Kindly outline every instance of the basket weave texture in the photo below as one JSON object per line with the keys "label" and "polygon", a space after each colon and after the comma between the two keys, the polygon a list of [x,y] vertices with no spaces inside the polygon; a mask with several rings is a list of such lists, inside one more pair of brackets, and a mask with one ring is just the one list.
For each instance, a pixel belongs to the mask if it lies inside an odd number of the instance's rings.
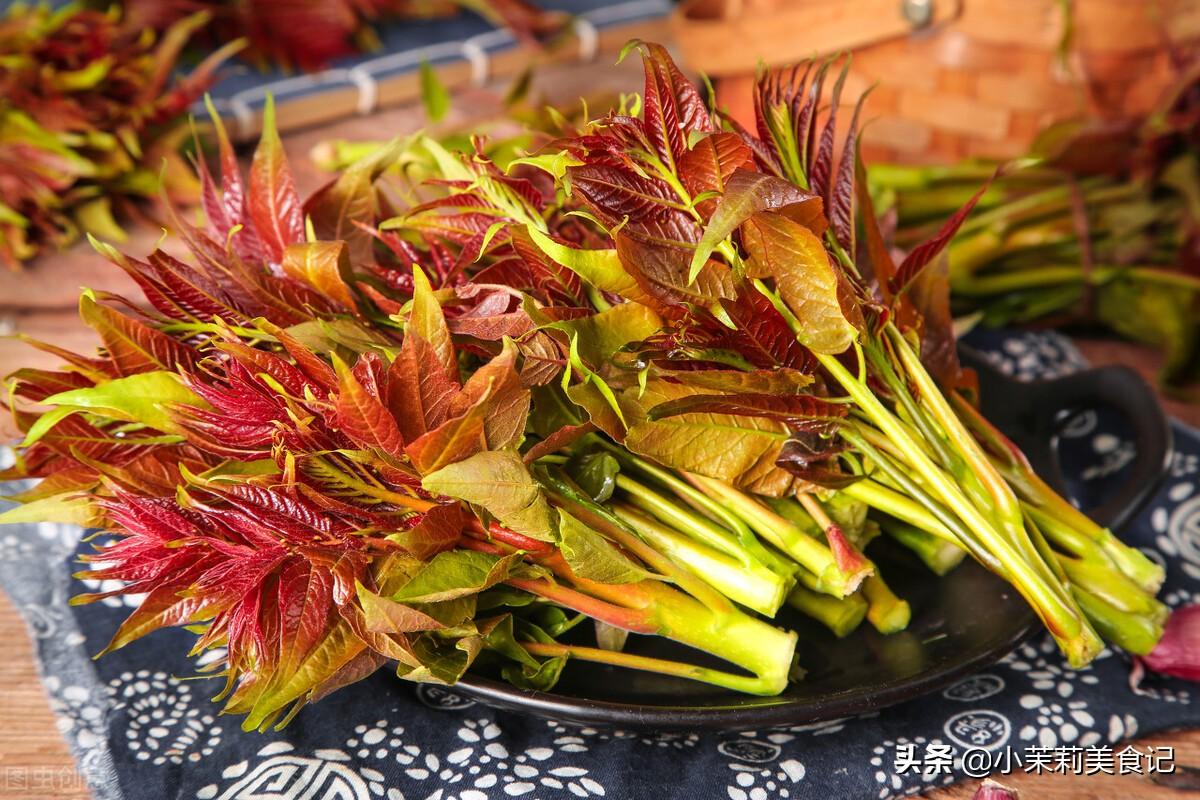
{"label": "basket weave texture", "polygon": [[924,0],[932,16],[926,27],[913,26],[911,0],[695,0],[680,4],[671,23],[686,65],[716,78],[719,99],[741,120],[752,119],[748,85],[759,62],[779,66],[848,49],[853,53],[844,96],[852,100],[873,85],[862,144],[867,159],[922,163],[973,157],[1010,158],[1026,152],[1038,132],[1055,121],[1087,115],[1110,118],[1143,112],[1153,106],[1175,74],[1174,61],[1195,56],[1200,45],[1200,0],[962,0]]}

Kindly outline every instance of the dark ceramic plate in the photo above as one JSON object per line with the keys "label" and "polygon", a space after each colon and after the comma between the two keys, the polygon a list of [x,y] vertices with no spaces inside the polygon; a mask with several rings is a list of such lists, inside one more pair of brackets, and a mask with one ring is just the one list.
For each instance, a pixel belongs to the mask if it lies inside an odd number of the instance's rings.
{"label": "dark ceramic plate", "polygon": [[[1033,613],[1015,591],[971,560],[942,579],[935,579],[909,552],[880,539],[870,552],[899,595],[908,599],[914,612],[908,631],[882,637],[867,625],[840,641],[819,625],[785,608],[777,622],[800,633],[799,660],[807,675],[777,697],[752,697],[691,681],[576,661],[570,664],[553,692],[524,691],[488,676],[468,674],[455,689],[489,705],[570,722],[661,729],[745,729],[819,721],[874,710],[932,692],[998,660],[1040,627]],[[1108,406],[1124,415],[1138,447],[1125,484],[1089,514],[1106,525],[1119,525],[1137,511],[1164,473],[1171,449],[1170,427],[1151,389],[1134,372],[1121,368],[1093,369],[1050,381],[1016,383],[964,348],[963,361],[979,370],[985,413],[1022,447],[1040,473],[1057,488],[1064,485],[1057,458],[1057,431],[1077,412]],[[661,657],[706,657],[661,638],[630,636],[628,651]]]}

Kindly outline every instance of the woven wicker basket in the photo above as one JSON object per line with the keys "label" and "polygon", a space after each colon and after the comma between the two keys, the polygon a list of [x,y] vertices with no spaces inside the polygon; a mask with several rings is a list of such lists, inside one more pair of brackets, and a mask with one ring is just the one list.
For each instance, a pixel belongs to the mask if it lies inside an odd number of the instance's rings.
{"label": "woven wicker basket", "polygon": [[853,57],[845,93],[852,99],[874,83],[866,117],[872,121],[864,133],[864,151],[869,159],[914,162],[947,161],[969,156],[1005,158],[1025,153],[1037,132],[1053,121],[1090,114],[1111,117],[1149,109],[1172,78],[1172,56],[1195,51],[1200,41],[1200,0],[685,0],[676,10],[671,24],[686,65],[716,79],[719,100],[742,120],[752,119],[749,88],[757,64],[785,65],[813,56],[851,50]]}

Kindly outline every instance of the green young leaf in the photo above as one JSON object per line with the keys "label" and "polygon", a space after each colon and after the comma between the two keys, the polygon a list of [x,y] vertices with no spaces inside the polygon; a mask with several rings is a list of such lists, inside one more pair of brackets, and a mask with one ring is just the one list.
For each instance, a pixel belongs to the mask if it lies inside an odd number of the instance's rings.
{"label": "green young leaf", "polygon": [[[584,407],[593,423],[611,435],[615,425],[623,430],[626,425],[624,413],[612,389],[602,377],[591,370],[582,360],[579,355],[579,336],[572,336],[568,358],[568,369],[564,371],[561,382],[562,389],[572,401]],[[580,383],[571,386],[571,377],[577,373],[581,379]],[[595,402],[596,395],[601,399],[602,403]]]}
{"label": "green young leaf", "polygon": [[413,578],[396,592],[392,599],[401,603],[419,602],[424,603],[441,602],[479,593],[506,579],[513,565],[521,559],[519,553],[502,557],[470,550],[453,550],[440,553],[421,569]]}
{"label": "green young leaf", "polygon": [[582,614],[576,614],[568,615],[566,611],[556,605],[540,604],[530,609],[531,624],[527,628],[536,625],[539,630],[553,638],[557,638],[570,630],[580,623],[586,616]]}
{"label": "green young leaf", "polygon": [[651,574],[625,556],[601,534],[593,530],[562,509],[558,509],[559,518],[560,550],[565,560],[575,575],[586,580],[609,584],[634,583],[649,578]]}
{"label": "green young leaf", "polygon": [[600,370],[617,351],[628,344],[641,341],[658,332],[664,323],[654,310],[639,303],[623,303],[608,309],[576,319],[554,323],[551,327],[566,332],[578,342],[578,354],[587,363]]}
{"label": "green young leaf", "polygon": [[743,242],[750,255],[749,276],[756,278],[773,278],[780,299],[797,321],[796,333],[802,344],[817,353],[836,355],[846,350],[857,339],[858,331],[846,317],[841,304],[841,277],[832,263],[821,240],[807,228],[782,215],[770,212],[757,212],[742,227]]}
{"label": "green young leaf", "polygon": [[652,378],[640,399],[636,388],[627,389],[622,396],[623,405],[629,410],[631,425],[626,433],[625,444],[630,450],[670,467],[694,472],[731,483],[761,494],[781,495],[794,484],[794,479],[774,464],[789,436],[786,424],[774,420],[714,413],[689,413],[654,421],[648,420],[648,409],[698,393],[697,389]]}
{"label": "green young leaf", "polygon": [[687,281],[693,283],[712,253],[730,234],[755,213],[768,209],[794,207],[794,213],[807,217],[821,217],[822,199],[799,189],[791,183],[772,175],[746,170],[737,170],[729,180],[724,193],[712,215],[692,258]]}
{"label": "green young leaf", "polygon": [[0,514],[0,525],[9,524],[47,522],[56,522],[88,527],[96,522],[97,515],[88,496],[74,492],[67,492],[42,498],[13,507]]}
{"label": "green young leaf", "polygon": [[373,632],[389,634],[442,629],[444,624],[431,616],[415,609],[410,606],[379,595],[369,590],[359,582],[356,586],[357,595],[364,617],[367,628]]}
{"label": "green young leaf", "polygon": [[421,485],[427,491],[452,497],[485,509],[503,525],[521,534],[543,541],[555,541],[555,521],[548,503],[540,487],[518,454],[512,451],[483,451],[425,476]]}
{"label": "green young leaf", "polygon": [[516,665],[509,665],[502,668],[501,673],[502,678],[516,687],[533,691],[550,691],[556,684],[568,660],[566,656],[555,656],[545,660],[534,670]]}
{"label": "green young leaf", "polygon": [[600,290],[621,296],[628,300],[649,305],[654,305],[653,298],[645,292],[625,269],[616,249],[593,250],[576,248],[556,241],[531,225],[527,230],[532,240],[543,253],[552,260],[576,273],[582,280]]}
{"label": "green young leaf", "polygon": [[397,674],[401,677],[412,681],[452,684],[459,680],[483,649],[483,638],[477,635],[468,635],[449,641],[429,635],[417,637],[412,643],[412,651],[422,665],[413,669],[404,664],[398,665]]}
{"label": "green young leaf", "polygon": [[450,107],[451,99],[448,91],[439,78],[435,70],[428,60],[422,60],[419,69],[419,78],[422,104],[429,119],[433,122],[438,122],[444,117]]}
{"label": "green young leaf", "polygon": [[594,501],[601,503],[606,502],[611,498],[616,486],[616,478],[620,471],[620,464],[614,456],[606,451],[583,453],[571,458],[566,467],[568,474]]}
{"label": "green young leaf", "polygon": [[[46,398],[43,403],[77,411],[86,411],[128,422],[138,423],[154,429],[170,433],[178,430],[169,410],[170,404],[186,404],[207,408],[207,403],[185,386],[175,373],[161,371],[142,373],[108,381],[93,387],[62,392]],[[35,427],[29,434],[35,439],[46,432]]]}
{"label": "green young leaf", "polygon": [[484,636],[484,641],[488,649],[495,651],[512,660],[531,671],[536,671],[540,665],[516,640],[513,628],[513,617],[509,614],[505,614],[479,624],[480,629]]}
{"label": "green young leaf", "polygon": [[414,265],[413,270],[414,289],[411,314],[405,329],[405,335],[417,335],[432,346],[448,376],[458,376],[458,370],[456,354],[440,303],[425,274],[418,266]]}
{"label": "green young leaf", "polygon": [[567,170],[571,167],[583,166],[583,162],[572,156],[565,150],[552,153],[546,153],[513,159],[508,166],[510,170],[521,165],[534,167],[542,170],[553,176],[556,182],[563,182],[568,174]]}

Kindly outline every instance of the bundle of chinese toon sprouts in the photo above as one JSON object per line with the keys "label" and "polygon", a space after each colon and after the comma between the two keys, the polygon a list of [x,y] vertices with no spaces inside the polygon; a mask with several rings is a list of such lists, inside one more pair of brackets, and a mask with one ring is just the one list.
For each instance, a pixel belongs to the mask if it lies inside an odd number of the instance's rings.
{"label": "bundle of chinese toon sprouts", "polygon": [[[865,620],[884,633],[905,628],[910,610],[870,559],[868,543],[879,534],[896,539],[940,575],[970,555],[1019,590],[1075,665],[1087,664],[1108,640],[1138,654],[1154,648],[1167,612],[1154,598],[1163,571],[1055,495],[971,403],[969,377],[957,369],[942,277],[930,265],[970,206],[896,266],[877,229],[856,156],[857,107],[840,158],[834,158],[840,75],[829,62],[764,75],[757,88],[758,132],[742,131],[706,105],[658,45],[634,43],[646,64],[645,92],[500,169],[477,150],[458,154],[423,136],[389,142],[301,203],[270,119],[245,181],[222,133],[219,180],[201,165],[206,226],[173,219],[187,259],[159,250],[140,260],[96,241],[96,250],[138,282],[150,307],[85,291],[80,312],[104,342],[94,356],[53,350],[68,363],[60,371],[21,369],[11,377],[12,410],[25,437],[8,478],[42,478],[2,521],[68,520],[104,530],[85,573],[147,597],[113,637],[110,650],[163,626],[186,626],[197,634],[195,652],[221,647],[219,698],[251,728],[284,723],[305,703],[391,663],[407,679],[453,683],[469,669],[496,670],[516,686],[549,689],[572,658],[685,677],[752,694],[779,694],[790,679],[798,636],[782,628],[779,609],[792,606],[844,636]],[[727,669],[637,655],[627,634],[658,635],[724,659]],[[381,174],[396,164],[429,180],[408,187]],[[836,83],[830,108],[816,108],[824,81]]]}

